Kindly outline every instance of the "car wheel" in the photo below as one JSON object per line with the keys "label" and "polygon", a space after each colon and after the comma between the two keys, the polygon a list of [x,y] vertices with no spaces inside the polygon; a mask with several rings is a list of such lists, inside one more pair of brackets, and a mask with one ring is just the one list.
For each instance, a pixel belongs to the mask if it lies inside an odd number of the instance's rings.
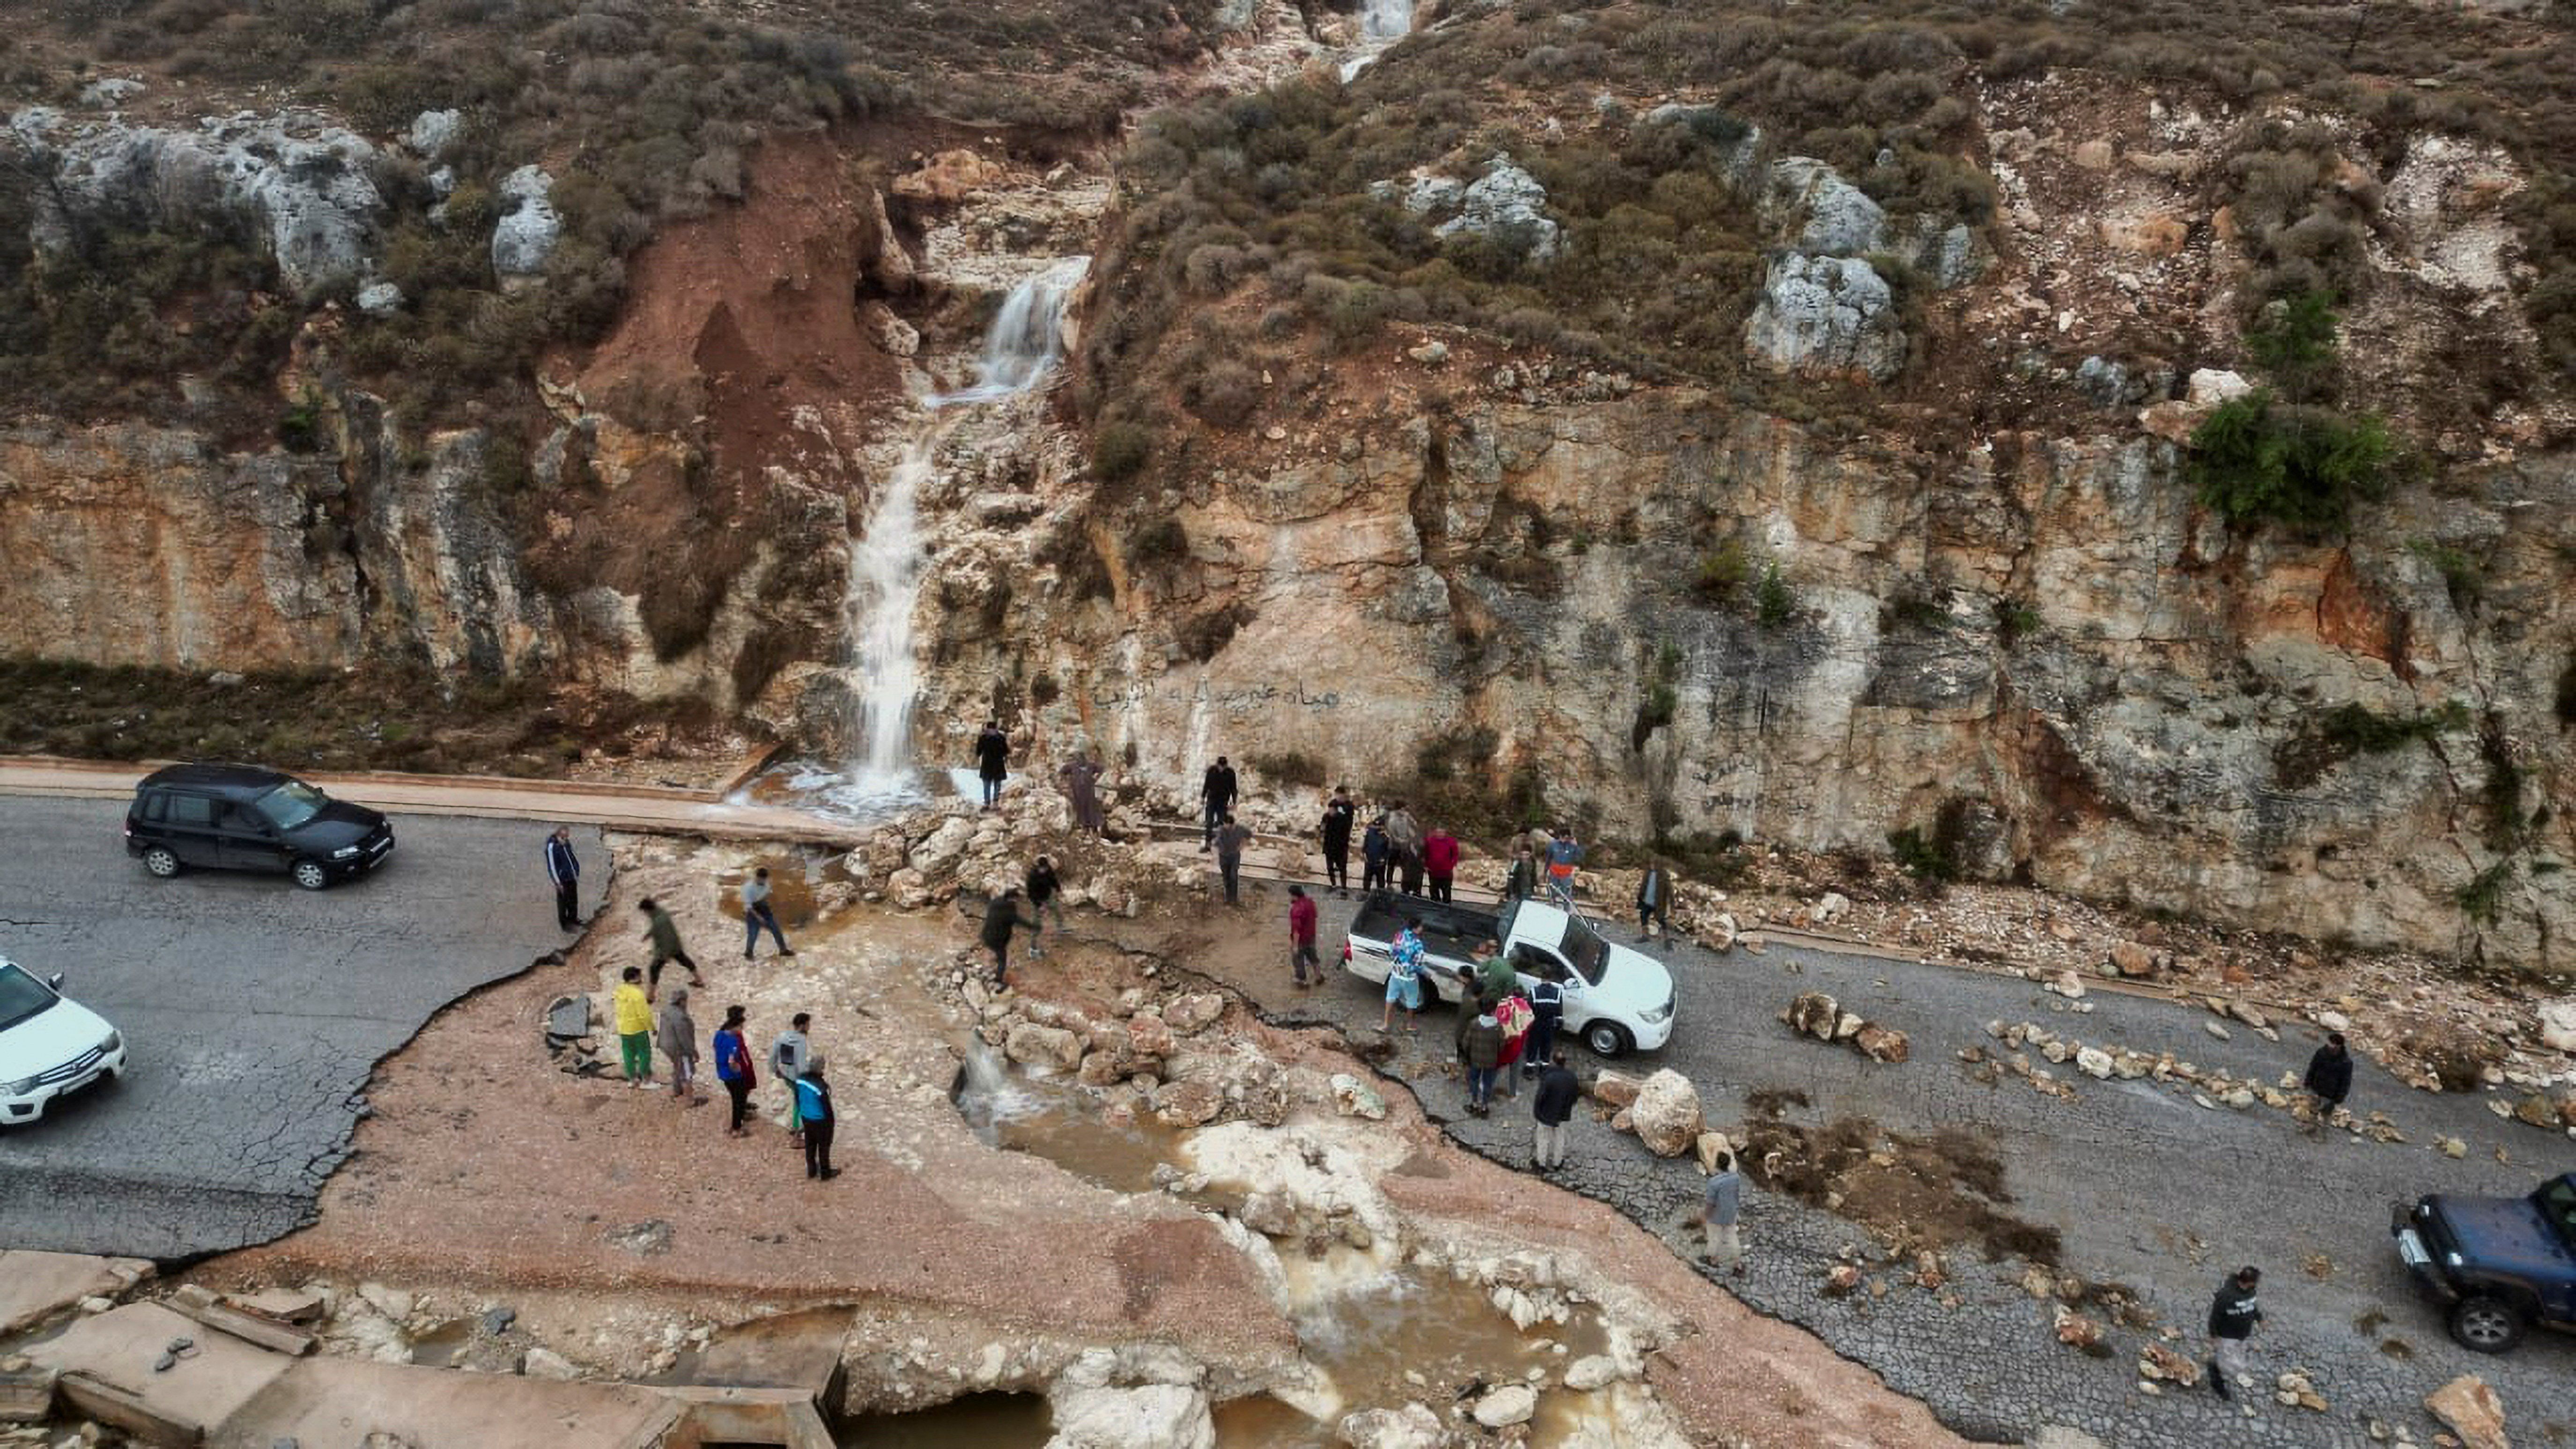
{"label": "car wheel", "polygon": [[1615,1058],[1623,1055],[1631,1049],[1632,1043],[1626,1030],[1616,1023],[1608,1020],[1598,1020],[1585,1027],[1584,1041],[1594,1054],[1604,1058]]}
{"label": "car wheel", "polygon": [[181,862],[169,848],[161,846],[147,848],[142,857],[146,869],[155,877],[164,878],[174,877],[181,870]]}
{"label": "car wheel", "polygon": [[301,888],[318,891],[329,885],[329,874],[321,863],[309,860],[296,862],[291,872],[294,883]]}
{"label": "car wheel", "polygon": [[2528,1328],[2523,1315],[2510,1303],[2489,1296],[2471,1296],[2458,1303],[2449,1316],[2449,1333],[2459,1345],[2472,1351],[2490,1354],[2507,1352],[2518,1344]]}

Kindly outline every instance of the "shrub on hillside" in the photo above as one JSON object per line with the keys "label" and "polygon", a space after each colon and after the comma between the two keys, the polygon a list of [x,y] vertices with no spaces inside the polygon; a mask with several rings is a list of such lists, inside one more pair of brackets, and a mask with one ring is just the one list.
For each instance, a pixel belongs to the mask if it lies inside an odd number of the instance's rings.
{"label": "shrub on hillside", "polygon": [[2189,443],[2185,472],[2200,501],[2240,527],[2276,523],[2311,535],[2342,530],[2355,503],[2378,497],[2385,490],[2398,454],[2384,420],[2372,413],[2349,417],[2327,409],[2282,403],[2260,390],[2220,406],[2196,429]]}

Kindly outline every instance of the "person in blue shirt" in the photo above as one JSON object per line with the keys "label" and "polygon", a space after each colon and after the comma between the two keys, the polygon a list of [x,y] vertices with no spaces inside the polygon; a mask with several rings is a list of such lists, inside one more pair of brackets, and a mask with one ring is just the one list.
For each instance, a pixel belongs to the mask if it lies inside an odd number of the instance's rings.
{"label": "person in blue shirt", "polygon": [[1409,918],[1391,946],[1392,964],[1387,981],[1380,1029],[1383,1034],[1391,1029],[1393,1011],[1400,1004],[1408,1013],[1407,1032],[1418,1032],[1417,1018],[1422,1006],[1421,965],[1425,947],[1418,933],[1419,921]]}
{"label": "person in blue shirt", "polygon": [[1561,827],[1554,834],[1547,848],[1547,885],[1559,902],[1569,913],[1574,910],[1573,893],[1575,873],[1584,858],[1584,852],[1571,830]]}
{"label": "person in blue shirt", "polygon": [[[744,1035],[746,1008],[740,1004],[727,1007],[722,1025],[712,1038],[711,1047],[717,1077],[727,1091],[731,1106],[728,1136],[746,1137],[750,1098],[755,1078]],[[685,999],[685,988],[675,990],[675,998]]]}
{"label": "person in blue shirt", "polygon": [[572,848],[570,826],[558,826],[545,843],[545,856],[548,873],[555,890],[559,927],[567,931],[579,930],[581,925],[578,910],[578,884],[580,864]]}
{"label": "person in blue shirt", "polygon": [[797,1079],[798,1114],[802,1125],[807,1178],[827,1181],[839,1175],[839,1170],[830,1165],[830,1151],[836,1119],[829,1087],[825,1079],[825,1056],[818,1052],[810,1057],[804,1075]]}

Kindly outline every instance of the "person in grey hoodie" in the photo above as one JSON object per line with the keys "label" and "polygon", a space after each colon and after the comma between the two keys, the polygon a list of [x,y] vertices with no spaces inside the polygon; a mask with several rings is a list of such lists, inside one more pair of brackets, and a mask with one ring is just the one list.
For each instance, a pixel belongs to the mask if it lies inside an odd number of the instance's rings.
{"label": "person in grey hoodie", "polygon": [[686,987],[676,987],[656,1014],[656,1043],[667,1062],[675,1101],[686,1107],[703,1098],[694,1089],[699,1054],[694,1024],[686,1005],[690,995]]}
{"label": "person in grey hoodie", "polygon": [[769,1066],[771,1080],[781,1088],[782,1104],[777,1120],[788,1129],[791,1144],[801,1144],[802,1129],[794,1083],[804,1072],[812,1057],[807,1032],[812,1020],[809,1013],[799,1012],[792,1017],[790,1028],[778,1034],[770,1047]]}
{"label": "person in grey hoodie", "polygon": [[1386,818],[1386,831],[1395,866],[1401,877],[1401,890],[1408,895],[1421,895],[1424,882],[1424,830],[1402,800],[1398,800]]}

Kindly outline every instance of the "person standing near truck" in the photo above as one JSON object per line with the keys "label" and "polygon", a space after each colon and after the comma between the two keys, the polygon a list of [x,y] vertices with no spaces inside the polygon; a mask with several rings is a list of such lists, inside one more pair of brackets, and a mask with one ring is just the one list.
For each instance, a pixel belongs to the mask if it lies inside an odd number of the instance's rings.
{"label": "person standing near truck", "polygon": [[1423,886],[1423,851],[1424,835],[1421,827],[1402,800],[1397,800],[1388,816],[1386,825],[1394,866],[1401,875],[1403,892],[1408,895],[1421,895]]}
{"label": "person standing near truck", "polygon": [[1422,1006],[1421,963],[1425,948],[1418,933],[1419,919],[1408,918],[1391,945],[1391,966],[1387,982],[1380,1029],[1382,1034],[1390,1032],[1393,1011],[1400,1004],[1408,1013],[1407,1033],[1418,1033],[1418,1014]]}
{"label": "person standing near truck", "polygon": [[1479,944],[1475,988],[1479,996],[1490,1002],[1499,1002],[1502,998],[1518,989],[1517,973],[1504,956],[1499,942],[1487,937]]}
{"label": "person standing near truck", "polygon": [[1502,1048],[1497,1067],[1496,1084],[1504,1098],[1516,1098],[1521,1064],[1525,1058],[1534,1013],[1525,995],[1515,986],[1494,1009],[1494,1016],[1503,1034]]}
{"label": "person standing near truck", "polygon": [[2242,1267],[2220,1286],[2213,1299],[2207,1325],[2213,1352],[2208,1364],[2212,1389],[2223,1399],[2233,1399],[2229,1379],[2241,1385],[2249,1381],[2246,1345],[2263,1316],[2257,1294],[2260,1270],[2250,1265]]}
{"label": "person standing near truck", "polygon": [[1666,913],[1671,886],[1670,878],[1660,861],[1650,860],[1641,877],[1636,902],[1640,923],[1640,945],[1651,939],[1655,926],[1659,924],[1668,935],[1671,927]]}
{"label": "person standing near truck", "polygon": [[1561,985],[1555,980],[1542,978],[1535,981],[1528,992],[1533,1015],[1530,1034],[1530,1045],[1524,1057],[1525,1064],[1562,1059],[1554,1044],[1562,1018],[1563,996]]}
{"label": "person standing near truck", "polygon": [[1546,1055],[1544,1068],[1539,1074],[1533,1102],[1534,1130],[1533,1166],[1540,1171],[1550,1170],[1563,1165],[1568,1125],[1580,1098],[1580,1083],[1560,1050]]}
{"label": "person standing near truck", "polygon": [[1571,830],[1559,826],[1546,848],[1547,878],[1550,891],[1569,914],[1574,912],[1573,891],[1576,871],[1584,859],[1584,851]]}
{"label": "person standing near truck", "polygon": [[1464,854],[1460,842],[1442,826],[1435,826],[1426,835],[1423,842],[1423,860],[1429,883],[1429,894],[1432,899],[1444,902],[1454,902],[1454,877]]}
{"label": "person standing near truck", "polygon": [[1202,853],[1210,852],[1214,847],[1218,832],[1238,794],[1237,774],[1226,757],[1221,756],[1204,774],[1202,792],[1204,834]]}
{"label": "person standing near truck", "polygon": [[1371,820],[1366,829],[1363,841],[1364,874],[1363,893],[1388,889],[1390,885],[1389,870],[1392,847],[1386,828],[1386,817],[1382,815]]}
{"label": "person standing near truck", "polygon": [[1320,827],[1321,845],[1327,876],[1327,885],[1345,899],[1348,895],[1347,864],[1356,809],[1347,785],[1339,785],[1325,805]]}
{"label": "person standing near truck", "polygon": [[1503,899],[1506,904],[1529,899],[1535,891],[1538,877],[1538,869],[1530,848],[1525,844],[1516,847],[1503,889]]}
{"label": "person standing near truck", "polygon": [[1467,1068],[1467,1111],[1478,1117],[1488,1116],[1493,1088],[1502,1053],[1503,1033],[1490,1005],[1480,1004],[1475,1017],[1463,1034],[1463,1047]]}

